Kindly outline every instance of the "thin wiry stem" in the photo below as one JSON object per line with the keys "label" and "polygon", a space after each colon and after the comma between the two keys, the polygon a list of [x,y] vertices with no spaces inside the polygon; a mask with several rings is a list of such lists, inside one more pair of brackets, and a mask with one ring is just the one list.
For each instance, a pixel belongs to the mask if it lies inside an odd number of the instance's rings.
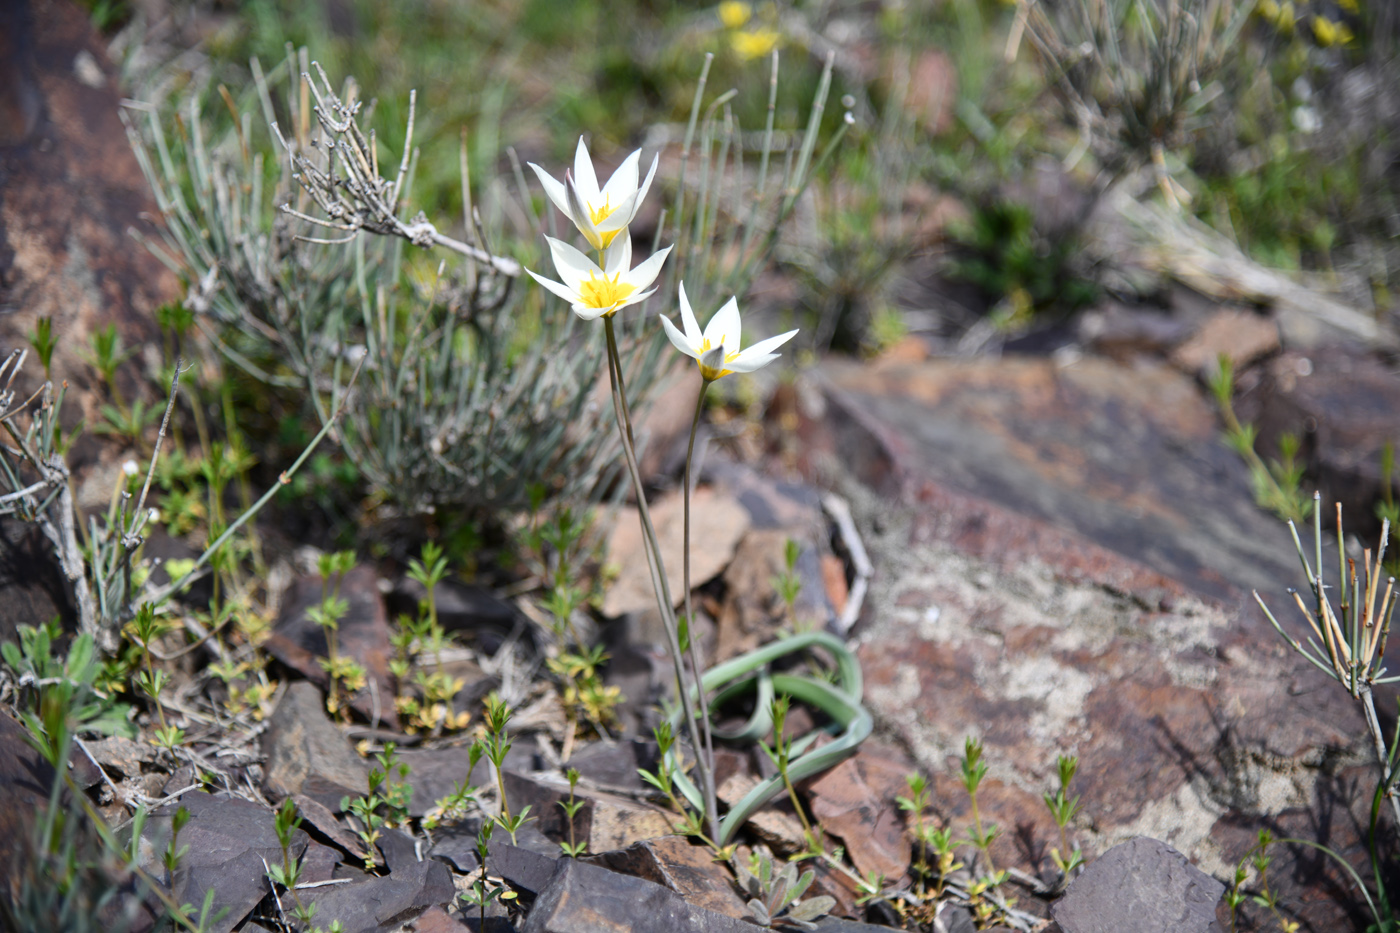
{"label": "thin wiry stem", "polygon": [[686,683],[684,664],[673,607],[659,544],[650,515],[637,462],[613,317],[609,315],[604,317],[611,391],[626,462],[636,495],[646,551],[658,605],[674,666],[679,697],[693,748],[696,752],[696,768],[700,775],[711,839],[718,837],[718,819],[712,761],[705,756],[690,690]]}
{"label": "thin wiry stem", "polygon": [[[683,576],[685,611],[692,672],[697,691],[704,742],[704,753],[708,762],[714,762],[713,740],[709,711],[709,698],[703,686],[703,671],[694,624],[692,605],[692,585],[690,569],[691,535],[690,511],[692,492],[692,471],[694,444],[706,394],[711,381],[707,379],[702,382],[690,431],[684,473],[683,511],[684,515]],[[713,774],[709,773],[711,783],[707,790],[707,794],[714,795]],[[711,797],[707,797],[707,804],[711,805]]]}

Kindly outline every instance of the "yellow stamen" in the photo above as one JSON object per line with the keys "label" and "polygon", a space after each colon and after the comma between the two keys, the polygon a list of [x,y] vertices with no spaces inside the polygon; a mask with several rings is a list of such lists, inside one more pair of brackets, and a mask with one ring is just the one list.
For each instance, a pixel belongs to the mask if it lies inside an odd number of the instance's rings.
{"label": "yellow stamen", "polygon": [[[602,206],[596,208],[591,205],[586,205],[592,222],[595,227],[609,217],[615,209],[609,205],[609,200],[605,198]],[[606,231],[599,231],[597,235],[598,242],[592,242],[593,238],[589,237],[592,246],[599,249],[606,249],[621,230]]]}
{"label": "yellow stamen", "polygon": [[[697,358],[702,377],[707,382],[716,380],[734,372],[728,369],[717,369],[707,366]],[[713,348],[711,342],[708,338],[703,338],[699,356],[702,357]],[[735,351],[724,354],[724,362],[731,362],[740,355],[739,351]],[[721,336],[721,346],[723,343],[723,336]]]}
{"label": "yellow stamen", "polygon": [[590,274],[588,281],[582,283],[579,288],[581,303],[590,308],[609,309],[614,308],[629,297],[636,289],[633,285],[620,281],[620,272],[610,277],[604,275],[600,277],[595,272]]}

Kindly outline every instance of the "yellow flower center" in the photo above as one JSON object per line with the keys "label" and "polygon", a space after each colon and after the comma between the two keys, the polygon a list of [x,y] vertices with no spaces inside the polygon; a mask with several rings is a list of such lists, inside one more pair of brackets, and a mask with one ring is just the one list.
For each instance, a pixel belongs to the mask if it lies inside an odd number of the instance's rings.
{"label": "yellow flower center", "polygon": [[[718,369],[707,366],[701,360],[697,360],[703,379],[707,381],[714,381],[734,371],[726,369]],[[710,339],[704,338],[700,350],[700,356],[702,357],[713,348]],[[724,354],[724,362],[728,363],[739,356],[739,351]],[[720,345],[724,344],[724,336],[720,337]]]}
{"label": "yellow flower center", "polygon": [[[595,207],[590,204],[587,208],[592,222],[595,227],[609,217],[615,209],[609,205],[609,200],[605,198],[601,207]],[[600,231],[597,235],[597,242],[593,242],[593,237],[589,237],[591,245],[598,249],[606,249],[621,230],[604,232]]]}
{"label": "yellow flower center", "polygon": [[604,275],[600,277],[595,273],[591,273],[588,281],[582,283],[579,288],[581,303],[590,308],[612,309],[625,300],[636,290],[634,285],[620,281],[620,272],[610,277]]}

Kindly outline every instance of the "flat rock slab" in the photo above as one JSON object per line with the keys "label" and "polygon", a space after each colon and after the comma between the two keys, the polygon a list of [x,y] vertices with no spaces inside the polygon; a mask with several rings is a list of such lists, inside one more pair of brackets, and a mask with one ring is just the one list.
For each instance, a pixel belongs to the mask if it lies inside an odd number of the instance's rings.
{"label": "flat rock slab", "polygon": [[[1216,416],[1193,380],[1167,365],[1141,359],[1130,366],[1088,357],[1066,367],[1044,358],[1009,358],[1000,360],[940,361],[875,367],[828,362],[823,367],[834,409],[827,417],[845,434],[838,453],[862,444],[885,452],[861,451],[855,467],[886,471],[897,486],[930,480],[947,492],[969,494],[1065,533],[1069,552],[1087,542],[1213,598],[1237,602],[1253,588],[1275,593],[1296,582],[1296,558],[1285,525],[1254,507],[1245,466],[1220,440]],[[943,534],[975,536],[977,528],[942,528]]]}
{"label": "flat rock slab", "polygon": [[752,933],[754,925],[688,903],[678,894],[658,884],[570,859],[561,859],[552,878],[540,893],[522,928],[523,933],[629,933],[642,930],[684,930],[690,933]]}
{"label": "flat rock slab", "polygon": [[301,892],[303,901],[317,903],[316,924],[325,928],[338,919],[344,926],[345,933],[388,933],[431,908],[452,904],[457,893],[449,869],[438,861],[425,861],[413,863],[384,877],[377,877],[348,884],[314,888]]}
{"label": "flat rock slab", "polygon": [[739,919],[751,916],[746,904],[739,895],[733,878],[707,847],[695,845],[683,836],[668,835],[636,843],[624,849],[585,857],[583,861],[660,884],[685,897],[690,903]]}
{"label": "flat rock slab", "polygon": [[367,793],[368,768],[339,728],[327,717],[322,693],[314,684],[302,681],[293,684],[278,703],[262,741],[267,761],[263,788],[277,800],[297,793],[312,798],[333,812],[339,812],[342,797]]}
{"label": "flat rock slab", "polygon": [[[389,642],[388,618],[375,569],[361,564],[345,574],[340,584],[340,596],[348,606],[347,614],[340,620],[337,635],[338,651],[363,666],[375,689],[363,689],[350,699],[350,705],[377,725],[381,723],[394,730],[400,728],[393,700],[395,694],[394,683],[387,666],[392,653]],[[296,669],[309,680],[325,688],[328,684],[327,674],[320,661],[329,655],[325,632],[308,617],[307,610],[320,604],[322,596],[322,580],[315,576],[299,578],[288,593],[277,625],[265,644],[266,649],[284,663]]]}
{"label": "flat rock slab", "polygon": [[1051,914],[1065,933],[1119,933],[1128,929],[1140,933],[1208,933],[1216,929],[1216,908],[1226,886],[1190,865],[1183,855],[1158,840],[1139,836],[1104,853],[1071,884],[1063,897],[1051,906]]}
{"label": "flat rock slab", "polygon": [[[1051,361],[1010,359],[833,372],[831,402],[821,425],[811,425],[816,461],[823,438],[851,472],[884,495],[850,491],[876,569],[858,642],[868,704],[879,727],[907,747],[933,785],[937,811],[961,830],[971,817],[966,794],[956,777],[965,736],[981,738],[990,770],[978,798],[982,815],[1004,831],[991,850],[996,865],[1050,873],[1049,848],[1060,840],[1040,796],[1054,787],[1056,756],[1075,753],[1081,762],[1073,787],[1084,809],[1072,836],[1091,858],[1137,835],[1162,839],[1216,878],[1228,878],[1247,846],[1235,826],[1253,829],[1294,814],[1301,834],[1333,847],[1360,868],[1367,858],[1342,810],[1360,815],[1360,795],[1336,781],[1334,768],[1365,764],[1369,756],[1360,709],[1339,687],[1290,651],[1259,615],[1239,611],[1249,586],[1279,595],[1302,580],[1287,529],[1254,508],[1237,458],[1217,442],[1213,418],[1189,380],[1168,368],[1087,360],[1061,370]],[[1318,929],[1343,928],[1352,914],[1346,891],[1316,867],[1295,881]]]}
{"label": "flat rock slab", "polygon": [[[173,816],[183,806],[191,817],[178,836],[179,845],[190,847],[173,878],[173,895],[178,903],[202,906],[207,890],[215,891],[211,918],[223,911],[222,917],[209,923],[209,933],[229,933],[270,891],[265,864],[281,865],[282,851],[276,834],[273,813],[264,806],[241,798],[219,797],[195,790],[154,812],[144,827],[142,852],[157,862],[169,843]],[[309,841],[305,833],[295,830],[289,854],[299,859]],[[152,865],[158,876],[164,870]]]}

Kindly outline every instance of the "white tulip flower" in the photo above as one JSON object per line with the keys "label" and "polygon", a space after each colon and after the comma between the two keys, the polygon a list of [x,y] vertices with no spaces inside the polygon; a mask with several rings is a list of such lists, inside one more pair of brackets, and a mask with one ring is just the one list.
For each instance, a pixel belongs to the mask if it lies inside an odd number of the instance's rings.
{"label": "white tulip flower", "polygon": [[575,247],[546,235],[557,272],[563,283],[544,278],[529,270],[530,275],[545,288],[570,302],[573,312],[585,320],[609,317],[626,306],[642,301],[656,291],[651,287],[672,247],[656,252],[635,268],[631,268],[632,250],[630,236],[624,235],[605,249],[602,269]]}
{"label": "white tulip flower", "polygon": [[734,372],[753,372],[778,358],[774,351],[797,333],[796,329],[759,342],[741,351],[741,321],[736,299],[732,298],[716,312],[702,333],[681,282],[679,290],[679,301],[684,332],[677,328],[665,317],[660,318],[668,338],[679,351],[697,360],[703,379],[708,383]]}
{"label": "white tulip flower", "polygon": [[626,158],[604,186],[600,189],[587,146],[580,137],[572,171],[566,171],[563,183],[552,177],[538,165],[530,163],[550,200],[574,223],[594,249],[603,250],[610,246],[619,233],[625,230],[637,214],[657,169],[657,160],[655,156],[645,180],[639,185],[639,163],[641,150],[636,150]]}

